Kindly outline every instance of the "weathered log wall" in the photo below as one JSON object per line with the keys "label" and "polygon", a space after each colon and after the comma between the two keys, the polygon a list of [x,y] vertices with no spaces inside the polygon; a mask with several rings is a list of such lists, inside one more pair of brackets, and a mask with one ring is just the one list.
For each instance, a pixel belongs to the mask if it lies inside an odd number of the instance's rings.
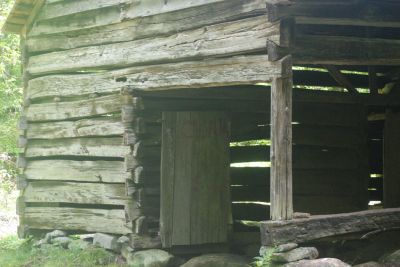
{"label": "weathered log wall", "polygon": [[[356,19],[342,11],[339,18],[329,18],[330,14],[321,13],[313,1],[302,2],[312,7],[298,8],[298,3],[288,6],[266,5],[265,0],[138,1],[124,0],[101,1],[84,0],[78,1],[46,1],[24,43],[24,110],[21,118],[19,144],[22,149],[18,164],[22,171],[17,184],[22,191],[19,201],[20,233],[24,234],[27,230],[60,228],[71,231],[104,232],[131,235],[134,248],[159,247],[159,231],[161,111],[195,110],[232,112],[232,142],[269,138],[269,88],[255,84],[267,84],[277,77],[291,78],[292,71],[288,71],[291,60],[282,56],[292,52],[296,64],[339,64],[352,65],[365,64],[388,65],[400,64],[399,41],[375,34],[369,39],[340,30],[340,34],[314,24],[326,15],[323,24],[362,26],[398,25],[398,16],[385,16],[399,5],[394,3],[382,13],[387,19],[376,25],[361,15]],[[299,123],[294,125],[294,169],[295,210],[315,213],[347,211],[363,208],[366,202],[364,177],[367,167],[362,149],[365,145],[364,138],[362,110],[348,95],[319,93],[310,98],[308,93],[295,91],[294,120]],[[236,220],[260,220],[268,217],[268,206],[243,203],[247,201],[268,202],[269,182],[269,167],[257,168],[232,168],[233,215]],[[302,67],[293,69],[294,87],[335,87],[337,83],[328,73]],[[268,146],[231,147],[232,163],[268,160]],[[369,88],[368,77],[352,73],[344,75],[356,88]],[[323,6],[346,11],[349,5],[329,3]],[[376,85],[381,88],[388,82],[384,76],[377,76]]]}

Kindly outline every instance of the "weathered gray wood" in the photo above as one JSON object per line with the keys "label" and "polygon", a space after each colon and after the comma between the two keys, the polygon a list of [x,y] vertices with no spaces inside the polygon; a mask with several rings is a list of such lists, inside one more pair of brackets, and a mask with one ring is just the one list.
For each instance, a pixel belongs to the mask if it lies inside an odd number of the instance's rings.
{"label": "weathered gray wood", "polygon": [[[217,7],[229,1],[223,0],[204,0],[193,2],[188,2],[183,0],[165,3],[161,0],[143,1],[133,2],[118,6],[114,0],[106,5],[115,4],[105,8],[98,9],[97,2],[91,1],[85,1],[81,6],[74,3],[70,3],[64,4],[64,11],[51,14],[47,12],[47,16],[53,16],[55,18],[41,21],[35,25],[29,35],[34,36],[45,34],[52,34],[75,31],[83,29],[90,30],[109,25],[131,20],[142,20],[146,26],[151,21],[155,24],[160,21],[164,21],[168,24],[174,23],[173,18],[175,17],[180,24],[190,21],[188,20],[181,20],[184,18],[183,14],[194,19],[198,17],[198,21],[205,20],[206,15],[193,17],[193,9],[200,10],[204,13],[208,12],[216,16],[219,14],[224,18],[223,11],[219,13]],[[241,12],[250,13],[257,13],[252,9],[256,8],[256,10],[263,9],[265,14],[265,3],[259,0],[255,1],[246,1],[246,2],[235,0],[236,4],[242,3],[246,8]],[[56,17],[64,13],[68,16]],[[234,14],[228,17],[239,16]],[[192,8],[192,13],[187,11]]]}
{"label": "weathered gray wood", "polygon": [[268,49],[269,59],[274,61],[283,57],[288,53],[292,53],[294,64],[312,64],[335,65],[400,65],[400,53],[398,48],[400,45],[400,41],[396,40],[372,38],[345,37],[339,36],[298,35],[297,35],[294,42],[296,44],[292,47],[287,49],[278,47],[271,42],[268,43]]}
{"label": "weathered gray wood", "polygon": [[50,230],[57,229],[75,231],[79,231],[98,232],[116,234],[127,234],[132,233],[132,226],[131,222],[126,222],[124,210],[87,209],[76,208],[34,207],[29,207],[25,209],[24,217],[24,221],[30,228]]}
{"label": "weathered gray wood", "polygon": [[125,171],[123,161],[83,161],[61,160],[36,160],[34,161],[28,161],[24,174],[28,180],[41,180],[64,181],[94,182],[113,183],[123,183],[130,178],[130,174]]}
{"label": "weathered gray wood", "polygon": [[385,208],[400,207],[400,196],[399,192],[400,188],[399,169],[400,159],[398,154],[400,147],[400,142],[399,138],[400,130],[400,114],[391,110],[387,110],[385,123],[384,130],[384,160],[383,162],[384,166],[384,170],[383,203]]}
{"label": "weathered gray wood", "polygon": [[100,97],[87,100],[74,101],[70,102],[47,103],[43,104],[33,104],[26,108],[25,113],[28,121],[49,121],[70,119],[79,118],[89,117],[119,112],[121,111],[121,104],[119,95],[111,95],[109,96]]}
{"label": "weathered gray wood", "polygon": [[[62,72],[69,72],[96,69],[103,69],[147,64],[157,62],[165,62],[189,60],[195,58],[201,58],[214,57],[220,55],[224,56],[265,50],[266,42],[270,29],[265,16],[258,16],[236,21],[213,25],[193,30],[186,31],[166,37],[157,37],[150,40],[146,39],[120,43],[72,49],[67,51],[49,53],[30,57],[27,70],[30,74],[35,75]],[[218,36],[225,36],[222,39]]]}
{"label": "weathered gray wood", "polygon": [[269,21],[275,21],[290,16],[296,17],[296,23],[303,24],[343,25],[362,26],[385,27],[400,27],[400,22],[396,12],[400,7],[398,3],[381,1],[377,2],[369,1],[323,1],[303,1],[283,1],[276,3],[269,4],[267,7]]}
{"label": "weathered gray wood", "polygon": [[104,117],[92,119],[86,119],[75,121],[54,122],[44,123],[29,123],[27,131],[27,139],[51,139],[68,138],[98,136],[122,136],[124,131],[120,116],[113,116],[111,117]]}
{"label": "weathered gray wood", "polygon": [[[142,67],[137,67],[104,73],[75,75],[56,75],[37,78],[30,81],[28,90],[27,97],[33,99],[37,98],[62,96],[66,97],[84,95],[88,95],[94,93],[106,93],[119,92],[122,88],[130,85],[136,90],[150,91],[183,88],[191,88],[208,87],[235,84],[253,84],[259,82],[268,82],[275,76],[288,74],[282,72],[287,64],[285,60],[273,63],[267,61],[265,56],[247,56],[245,57],[234,57],[226,59],[215,59],[211,60],[158,65]],[[208,71],[211,67],[214,71],[212,72]]]}
{"label": "weathered gray wood", "polygon": [[31,140],[28,145],[26,151],[26,157],[33,157],[76,156],[99,157],[115,157],[122,158],[130,152],[130,148],[123,145],[122,137],[118,138],[88,138],[66,139],[44,140]]}
{"label": "weathered gray wood", "polygon": [[[36,181],[34,182],[30,182],[24,192],[25,202],[54,203],[64,203],[87,204],[119,205],[124,206],[129,202],[134,202],[131,198],[126,195],[125,186],[124,184],[85,183],[50,181]],[[137,216],[139,216],[139,210],[137,210]]]}
{"label": "weathered gray wood", "polygon": [[270,152],[271,164],[271,181],[270,185],[271,207],[271,216],[272,220],[282,220],[291,219],[293,214],[293,202],[292,198],[293,193],[292,182],[292,78],[277,78],[272,81],[271,92],[271,148]]}
{"label": "weathered gray wood", "polygon": [[342,214],[326,215],[312,216],[308,219],[296,219],[284,221],[269,221],[261,222],[261,239],[263,245],[277,245],[291,242],[302,243],[322,238],[331,237],[347,234],[357,234],[385,229],[398,228],[400,221],[400,209],[391,209],[373,210]]}
{"label": "weathered gray wood", "polygon": [[[33,31],[27,41],[27,46],[31,52],[48,51],[64,49],[70,49],[85,46],[129,41],[162,35],[167,35],[186,30],[219,23],[229,20],[243,18],[253,14],[264,14],[266,10],[264,1],[260,0],[226,0],[222,1],[208,1],[208,3],[191,3],[190,7],[169,12],[163,13],[156,12],[152,14],[153,9],[148,9],[146,15],[137,17],[133,16],[129,20],[121,21],[121,16],[115,8],[102,9],[101,15],[96,16],[99,11],[90,12],[80,16],[72,18],[60,18],[63,23],[46,23],[42,23],[35,26]],[[58,32],[57,34],[33,36],[40,31],[46,34]],[[98,8],[98,2],[90,7]],[[140,7],[134,6],[136,13]],[[165,6],[171,5],[171,2],[167,2]],[[96,20],[91,20],[91,17],[96,17]],[[184,0],[180,3],[186,4]],[[280,42],[275,37],[275,41]],[[115,24],[106,24],[116,22]]]}
{"label": "weathered gray wood", "polygon": [[228,226],[230,213],[229,188],[229,158],[228,149],[229,135],[228,118],[225,113],[201,112],[179,112],[175,113],[164,113],[162,167],[161,225],[163,245],[167,247],[178,245],[190,245],[216,243],[223,243],[227,241]]}

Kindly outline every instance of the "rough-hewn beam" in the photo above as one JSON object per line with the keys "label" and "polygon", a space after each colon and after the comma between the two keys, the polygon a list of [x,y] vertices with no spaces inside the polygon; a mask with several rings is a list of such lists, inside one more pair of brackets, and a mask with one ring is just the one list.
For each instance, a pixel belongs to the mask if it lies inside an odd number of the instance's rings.
{"label": "rough-hewn beam", "polygon": [[292,242],[298,243],[302,243],[322,238],[331,237],[348,234],[357,234],[380,230],[387,230],[393,228],[399,228],[400,222],[400,208],[393,209],[371,210],[358,212],[329,215],[322,215],[312,216],[307,219],[296,219],[284,221],[269,221],[261,222],[261,237],[263,245],[274,245]]}
{"label": "rough-hewn beam", "polygon": [[293,62],[297,64],[310,64],[333,65],[400,65],[400,41],[396,40],[369,38],[334,36],[302,35],[297,35],[293,46],[289,48],[284,48],[277,45],[272,42],[268,42],[268,55],[270,60],[276,60],[285,56],[286,54],[291,53],[293,57]]}
{"label": "rough-hewn beam", "polygon": [[298,24],[314,24],[337,25],[367,26],[380,27],[400,27],[400,20],[397,12],[400,8],[400,4],[392,2],[374,1],[303,1],[299,0],[295,1],[280,1],[278,2],[269,0],[267,7],[269,21],[276,21],[286,17],[295,17]]}
{"label": "rough-hewn beam", "polygon": [[293,210],[292,175],[292,77],[287,78],[277,78],[273,79],[271,87],[271,147],[270,151],[271,163],[271,184],[270,188],[271,206],[271,220],[286,220],[292,218]]}
{"label": "rough-hewn beam", "polygon": [[324,65],[325,69],[327,69],[330,74],[340,86],[344,87],[348,92],[354,95],[358,94],[358,92],[357,90],[349,80],[341,73],[339,69],[332,65]]}

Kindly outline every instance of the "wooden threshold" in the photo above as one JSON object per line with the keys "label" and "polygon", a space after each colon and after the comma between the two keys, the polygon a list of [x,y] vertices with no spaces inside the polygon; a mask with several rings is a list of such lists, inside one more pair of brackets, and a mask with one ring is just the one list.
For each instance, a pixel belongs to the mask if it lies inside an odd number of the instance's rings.
{"label": "wooden threshold", "polygon": [[364,234],[363,237],[366,237],[372,233],[379,233],[385,231],[396,230],[400,230],[400,208],[392,208],[390,209],[372,210],[349,213],[326,215],[317,215],[304,219],[297,219],[282,221],[267,221],[261,222],[260,231],[261,229],[261,244],[268,246],[282,244],[291,242],[302,243],[312,241],[319,239],[351,234]]}

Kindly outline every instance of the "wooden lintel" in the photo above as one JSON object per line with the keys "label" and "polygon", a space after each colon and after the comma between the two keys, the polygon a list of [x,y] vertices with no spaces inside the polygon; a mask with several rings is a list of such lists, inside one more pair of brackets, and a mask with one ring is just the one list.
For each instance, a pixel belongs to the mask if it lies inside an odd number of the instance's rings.
{"label": "wooden lintel", "polygon": [[342,74],[340,70],[336,67],[332,65],[324,65],[324,68],[327,69],[330,74],[333,78],[339,85],[343,87],[350,93],[356,95],[354,94],[358,94],[358,92],[357,90],[349,80]]}
{"label": "wooden lintel", "polygon": [[339,236],[349,234],[361,234],[376,231],[387,231],[393,229],[398,229],[400,224],[400,208],[392,208],[394,209],[371,210],[358,212],[329,215],[322,215],[312,216],[306,219],[298,219],[283,221],[269,221],[261,222],[261,237],[263,245],[275,245],[293,242],[298,243],[302,243],[324,238]]}

